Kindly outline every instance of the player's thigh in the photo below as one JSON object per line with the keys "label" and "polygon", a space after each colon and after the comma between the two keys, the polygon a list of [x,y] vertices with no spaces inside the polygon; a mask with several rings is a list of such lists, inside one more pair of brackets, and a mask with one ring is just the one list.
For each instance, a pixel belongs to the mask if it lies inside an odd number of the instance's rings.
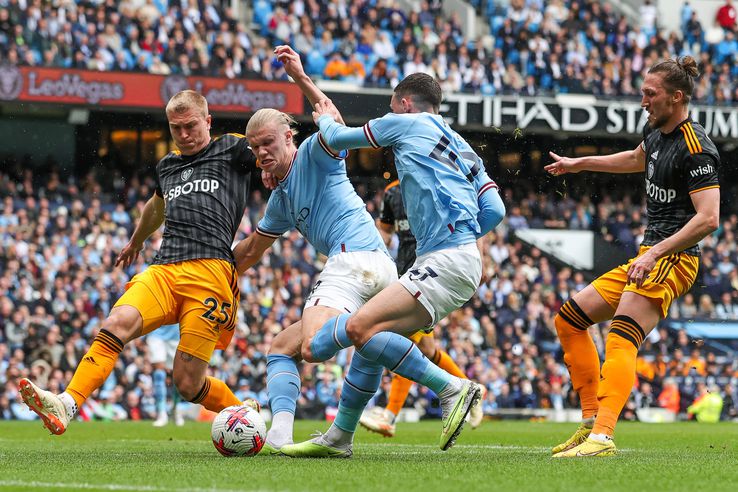
{"label": "player's thigh", "polygon": [[302,330],[302,322],[300,321],[294,323],[276,335],[271,344],[268,351],[269,355],[277,354],[286,355],[293,358],[300,357],[303,337]]}
{"label": "player's thigh", "polygon": [[173,292],[174,288],[172,270],[171,265],[153,265],[132,278],[126,286],[126,292],[118,299],[102,327],[113,333],[124,342],[150,332],[165,324],[176,323],[176,302]]}
{"label": "player's thigh", "polygon": [[[204,361],[209,361],[215,348],[225,348],[232,336],[235,325],[239,299],[238,280],[232,265],[222,260],[210,260],[183,262],[177,278],[177,293],[180,298],[179,321],[181,338],[178,350],[196,357]],[[193,340],[192,345],[187,344],[186,340]],[[209,343],[200,343],[204,339]],[[185,336],[192,335],[191,339]]]}
{"label": "player's thigh", "polygon": [[429,325],[431,321],[431,316],[423,305],[398,281],[393,283],[375,296],[359,309],[354,316],[350,318],[347,328],[352,339],[359,338],[366,340],[375,334],[382,331],[392,331],[403,334],[413,333],[421,327]]}
{"label": "player's thigh", "polygon": [[332,307],[324,306],[313,306],[305,308],[301,321],[301,327],[302,339],[306,341],[311,341],[314,336],[322,327],[327,321],[341,314],[350,312],[346,310],[342,311]]}
{"label": "player's thigh", "polygon": [[[616,310],[591,283],[572,297],[572,298],[587,316],[595,323],[599,323],[612,318]],[[618,295],[618,302],[621,295]]]}
{"label": "player's thigh", "polygon": [[661,300],[655,298],[647,297],[632,291],[623,292],[617,311],[614,316],[626,316],[632,319],[640,326],[645,337],[657,324],[661,318]]}

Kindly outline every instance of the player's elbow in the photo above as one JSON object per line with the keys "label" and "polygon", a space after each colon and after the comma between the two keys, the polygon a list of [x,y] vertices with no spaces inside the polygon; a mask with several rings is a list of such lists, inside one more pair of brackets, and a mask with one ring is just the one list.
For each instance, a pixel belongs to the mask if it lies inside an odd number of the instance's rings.
{"label": "player's elbow", "polygon": [[719,227],[719,217],[717,213],[713,213],[706,215],[704,222],[705,229],[706,229],[708,234],[715,232]]}

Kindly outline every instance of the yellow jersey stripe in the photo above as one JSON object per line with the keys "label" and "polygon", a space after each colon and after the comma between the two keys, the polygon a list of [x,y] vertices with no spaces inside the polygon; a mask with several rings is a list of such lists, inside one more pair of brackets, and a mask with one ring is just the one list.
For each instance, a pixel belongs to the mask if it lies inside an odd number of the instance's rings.
{"label": "yellow jersey stripe", "polygon": [[694,139],[695,147],[697,150],[697,152],[702,152],[702,145],[699,138],[697,138],[697,134],[694,131],[694,127],[693,127],[691,122],[687,124],[687,131],[691,134],[693,139]]}
{"label": "yellow jersey stripe", "polygon": [[686,129],[686,125],[680,128],[683,134],[690,154],[695,154],[695,148],[691,140],[691,138]]}
{"label": "yellow jersey stripe", "polygon": [[712,186],[708,186],[691,191],[688,193],[691,194],[695,193],[709,189],[717,188],[721,188],[720,187],[719,185],[710,185]]}

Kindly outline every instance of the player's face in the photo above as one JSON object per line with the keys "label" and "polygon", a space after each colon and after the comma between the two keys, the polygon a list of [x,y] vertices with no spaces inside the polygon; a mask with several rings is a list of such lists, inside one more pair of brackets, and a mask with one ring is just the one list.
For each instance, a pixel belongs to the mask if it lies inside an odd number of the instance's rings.
{"label": "player's face", "polygon": [[197,108],[192,108],[187,111],[180,113],[168,113],[168,117],[170,132],[177,146],[183,155],[192,155],[197,153],[205,147],[210,141],[210,137],[211,115],[204,116]]}
{"label": "player's face", "polygon": [[292,139],[292,133],[287,125],[274,123],[267,123],[257,129],[247,136],[250,147],[259,161],[261,168],[266,171],[274,174],[282,178],[288,169],[292,159],[294,150],[291,145]]}
{"label": "player's face", "polygon": [[660,74],[656,73],[654,74],[647,74],[641,87],[642,99],[641,106],[649,113],[648,120],[649,126],[654,129],[658,129],[666,125],[672,116],[675,110],[675,105],[673,101],[673,95],[667,91],[664,85]]}

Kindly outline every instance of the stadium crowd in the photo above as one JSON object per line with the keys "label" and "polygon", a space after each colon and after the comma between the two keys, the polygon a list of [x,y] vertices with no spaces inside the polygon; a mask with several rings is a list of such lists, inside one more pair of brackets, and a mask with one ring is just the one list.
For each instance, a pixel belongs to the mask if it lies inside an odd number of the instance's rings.
{"label": "stadium crowd", "polygon": [[[138,262],[126,270],[112,268],[117,253],[126,242],[153,188],[150,176],[124,178],[98,169],[77,180],[61,173],[52,161],[42,168],[5,156],[0,173],[0,419],[33,418],[17,398],[17,379],[27,376],[52,391],[61,391],[94,334],[131,276],[147,267],[162,239],[157,232],[147,244]],[[579,402],[571,387],[552,320],[562,303],[589,282],[582,273],[554,263],[539,250],[527,247],[512,235],[516,229],[538,226],[594,230],[625,248],[635,248],[643,233],[643,205],[627,199],[616,199],[602,188],[575,199],[526,189],[523,182],[502,184],[509,212],[503,224],[486,238],[488,280],[468,304],[442,321],[434,333],[439,341],[469,376],[489,388],[484,407],[486,414],[509,408],[576,408]],[[683,414],[696,398],[710,389],[724,399],[723,418],[738,418],[738,361],[669,326],[678,318],[738,320],[738,273],[737,214],[725,216],[720,230],[703,242],[703,264],[695,291],[674,304],[671,314],[644,342],[638,364],[639,378],[625,417],[634,415],[638,407],[665,406]],[[324,261],[296,231],[279,239],[261,262],[240,279],[242,295],[237,332],[229,348],[215,355],[211,369],[231,386],[240,398],[252,397],[267,405],[265,382],[267,349],[276,333],[300,318],[302,303]],[[157,415],[152,386],[151,346],[144,339],[127,344],[111,377],[80,413],[85,418],[120,419],[153,419]],[[343,352],[335,361],[302,365],[302,392],[298,407],[300,417],[322,417],[337,405],[347,354]],[[255,190],[238,232],[238,240],[251,232],[265,209],[264,194]],[[436,396],[424,388],[414,388],[408,403],[430,417],[439,413]],[[368,182],[357,184],[370,212],[376,216],[383,186]],[[607,323],[590,329],[602,355]],[[381,405],[389,388],[388,376],[374,402]]]}
{"label": "stadium crowd", "polygon": [[245,23],[235,14],[226,0],[97,0],[59,0],[51,2],[24,0],[4,0],[0,2],[0,62],[19,65],[154,73],[285,80],[287,75],[271,51],[276,44],[291,44],[300,53],[310,76],[347,81],[370,87],[393,87],[405,74],[421,71],[436,76],[448,93],[461,91],[488,94],[592,93],[602,97],[637,96],[644,69],[659,57],[692,54],[699,59],[702,75],[694,95],[700,103],[723,104],[738,101],[738,74],[735,8],[728,2],[714,19],[703,19],[686,0],[681,3],[681,27],[674,33],[659,29],[656,7],[648,0],[640,8],[638,22],[630,22],[608,3],[597,0],[471,0],[478,8],[479,18],[488,21],[489,35],[476,37],[464,32],[458,15],[443,16],[440,0],[420,0],[417,11],[404,11],[396,0],[254,0]]}

